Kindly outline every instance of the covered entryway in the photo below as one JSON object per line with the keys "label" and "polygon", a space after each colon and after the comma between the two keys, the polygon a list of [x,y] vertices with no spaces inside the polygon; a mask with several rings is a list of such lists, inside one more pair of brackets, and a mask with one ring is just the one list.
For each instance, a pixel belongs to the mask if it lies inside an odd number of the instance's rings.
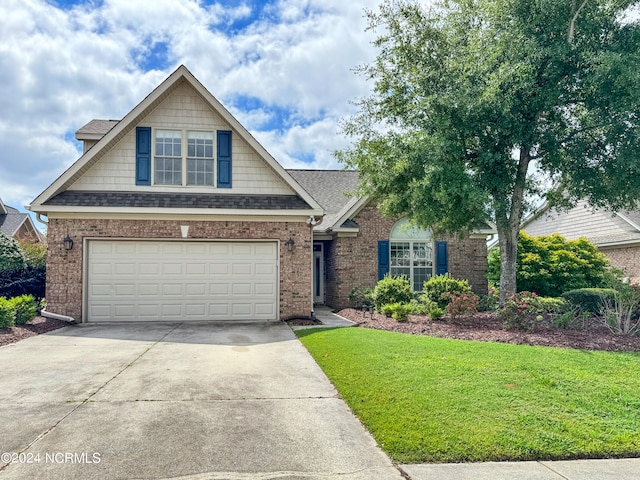
{"label": "covered entryway", "polygon": [[109,240],[97,239],[87,241],[86,306],[84,318],[88,321],[174,321],[251,320],[278,321],[278,244],[274,241],[257,242],[225,241],[173,241]]}

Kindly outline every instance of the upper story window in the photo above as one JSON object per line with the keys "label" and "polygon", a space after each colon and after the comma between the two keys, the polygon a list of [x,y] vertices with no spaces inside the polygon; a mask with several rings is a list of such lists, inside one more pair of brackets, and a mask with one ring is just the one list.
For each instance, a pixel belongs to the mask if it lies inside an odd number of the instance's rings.
{"label": "upper story window", "polygon": [[[213,186],[214,157],[213,152],[213,132],[208,132],[169,130],[159,130],[155,131],[154,174],[154,185],[186,185]],[[185,143],[187,148],[182,148]]]}
{"label": "upper story window", "polygon": [[389,241],[389,273],[393,276],[404,275],[410,282],[415,292],[422,291],[424,282],[433,276],[434,261],[434,244],[431,232],[411,225],[407,219],[401,219],[392,228]]}

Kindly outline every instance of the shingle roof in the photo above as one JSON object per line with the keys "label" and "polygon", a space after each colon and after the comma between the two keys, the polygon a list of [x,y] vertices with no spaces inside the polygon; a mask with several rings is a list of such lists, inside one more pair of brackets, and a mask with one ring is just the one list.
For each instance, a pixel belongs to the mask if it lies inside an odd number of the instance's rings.
{"label": "shingle roof", "polygon": [[107,134],[113,127],[119,123],[119,120],[111,120],[93,119],[88,123],[80,128],[76,133],[76,137],[81,137],[85,135],[99,135],[103,136]]}
{"label": "shingle roof", "polygon": [[277,209],[288,210],[309,209],[310,207],[306,202],[296,195],[253,195],[231,194],[204,194],[160,193],[146,192],[142,193],[109,191],[79,191],[67,190],[48,200],[44,205],[107,207],[184,208],[203,208],[238,209]]}
{"label": "shingle roof", "polygon": [[8,236],[13,236],[18,229],[22,224],[28,217],[28,214],[19,212],[18,210],[12,207],[5,205],[6,214],[0,214],[0,232]]}
{"label": "shingle roof", "polygon": [[320,204],[325,211],[325,215],[322,225],[325,226],[333,225],[337,220],[337,216],[346,205],[355,198],[344,193],[356,191],[359,184],[359,175],[357,171],[335,170],[308,170],[288,169],[287,172]]}

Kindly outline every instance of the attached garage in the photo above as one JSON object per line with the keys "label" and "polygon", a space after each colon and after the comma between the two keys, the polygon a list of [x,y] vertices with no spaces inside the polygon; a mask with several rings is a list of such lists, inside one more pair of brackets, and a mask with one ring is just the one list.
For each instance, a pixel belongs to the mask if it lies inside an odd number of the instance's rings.
{"label": "attached garage", "polygon": [[279,314],[279,278],[278,243],[274,241],[168,241],[95,239],[87,241],[85,289],[86,294],[86,311],[84,316],[89,322],[110,321],[201,321],[248,320],[277,321]]}

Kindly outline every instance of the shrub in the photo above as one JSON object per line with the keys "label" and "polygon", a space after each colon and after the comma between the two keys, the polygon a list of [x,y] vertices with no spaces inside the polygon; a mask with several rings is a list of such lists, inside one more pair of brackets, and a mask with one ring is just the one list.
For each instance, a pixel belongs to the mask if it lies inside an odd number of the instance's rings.
{"label": "shrub", "polygon": [[[580,288],[601,287],[605,286],[609,262],[605,255],[598,251],[596,246],[584,238],[568,241],[563,237],[557,234],[546,236],[532,237],[523,232],[519,233],[516,278],[519,291],[536,291],[539,295],[548,296],[557,296],[567,291]],[[488,256],[489,267],[487,271],[488,279],[498,283],[500,272],[500,257],[498,249],[492,249]]]}
{"label": "shrub", "polygon": [[475,295],[459,295],[461,296],[451,295],[449,304],[447,306],[447,310],[453,320],[456,320],[463,317],[472,315],[477,313],[478,301]]}
{"label": "shrub", "polygon": [[428,315],[433,305],[430,301],[429,305],[414,299],[410,302],[411,309],[410,313],[418,315]]}
{"label": "shrub", "polygon": [[9,303],[15,308],[15,325],[22,325],[33,319],[37,314],[38,308],[38,304],[32,295],[20,295],[22,296],[15,297],[9,300]]}
{"label": "shrub", "polygon": [[0,235],[0,296],[10,298],[26,294],[31,294],[38,298],[42,298],[45,293],[46,267],[46,246],[39,243],[18,242],[8,237]]}
{"label": "shrub", "polygon": [[579,309],[580,313],[586,312],[598,315],[602,313],[602,305],[603,299],[613,299],[616,294],[616,290],[612,289],[594,288],[585,288],[568,291],[562,294],[562,296],[570,305]]}
{"label": "shrub", "polygon": [[563,313],[554,317],[551,322],[551,324],[554,328],[565,329],[578,329],[576,328],[584,329],[584,321],[586,320],[585,316],[588,316],[588,314],[580,313],[579,309],[572,307],[571,308],[567,307],[568,309]]}
{"label": "shrub", "polygon": [[404,322],[408,320],[408,316],[412,313],[412,304],[405,304],[397,302],[390,304],[386,304],[381,307],[381,313],[386,316],[394,319],[400,322]]}
{"label": "shrub", "polygon": [[537,296],[535,292],[522,292],[511,295],[509,295],[505,301],[504,307],[497,312],[502,321],[505,328],[514,328],[522,330],[534,331],[536,324],[543,318],[538,315],[540,307],[537,301]]}
{"label": "shrub", "polygon": [[443,275],[437,275],[431,278],[424,283],[424,287],[423,294],[425,298],[436,303],[439,307],[444,309],[448,304],[452,295],[462,295],[471,292],[471,288],[467,280],[457,280],[447,273]]}
{"label": "shrub", "polygon": [[478,295],[477,298],[478,301],[477,310],[481,312],[487,311],[491,311],[496,310],[499,304],[499,299],[491,294],[486,295]]}
{"label": "shrub", "polygon": [[444,309],[441,308],[437,306],[435,306],[430,310],[429,315],[432,320],[438,320],[443,317],[445,313]]}
{"label": "shrub", "polygon": [[606,295],[602,295],[601,300],[601,318],[612,333],[619,335],[630,335],[635,334],[640,331],[640,319],[638,314],[640,305],[640,285],[634,284],[618,290],[614,296]]}
{"label": "shrub", "polygon": [[12,328],[15,324],[15,308],[10,301],[3,297],[0,297],[0,328]]}
{"label": "shrub", "polygon": [[360,287],[356,287],[351,290],[348,297],[354,308],[360,308],[366,306],[373,306],[373,289]]}
{"label": "shrub", "polygon": [[563,298],[557,297],[543,297],[537,296],[537,303],[540,312],[556,314],[566,313],[569,308],[569,302]]}
{"label": "shrub", "polygon": [[394,277],[388,275],[381,279],[377,284],[373,291],[373,300],[376,310],[380,311],[381,307],[387,304],[400,303],[409,304],[413,298],[413,295],[410,283],[404,276]]}

